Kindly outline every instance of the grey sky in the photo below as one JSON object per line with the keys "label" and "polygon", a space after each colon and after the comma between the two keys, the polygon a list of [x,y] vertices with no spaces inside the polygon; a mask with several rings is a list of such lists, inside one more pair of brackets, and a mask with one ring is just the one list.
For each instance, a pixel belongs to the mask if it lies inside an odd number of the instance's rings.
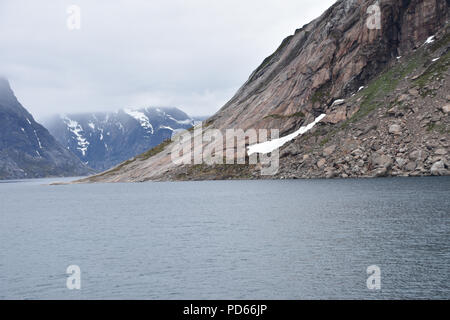
{"label": "grey sky", "polygon": [[[54,113],[115,110],[124,107],[165,106],[177,106],[192,115],[209,115],[218,110],[246,80],[252,71],[277,48],[283,39],[327,9],[336,0],[103,0],[0,0],[0,73],[8,77],[15,92],[21,102],[36,118],[40,119]],[[81,30],[70,31],[66,25],[67,7],[73,3],[81,8]]]}

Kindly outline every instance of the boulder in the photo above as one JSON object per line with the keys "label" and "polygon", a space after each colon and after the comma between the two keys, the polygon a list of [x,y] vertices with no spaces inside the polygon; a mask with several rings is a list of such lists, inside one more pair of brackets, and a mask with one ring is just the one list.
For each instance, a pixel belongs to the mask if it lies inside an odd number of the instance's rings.
{"label": "boulder", "polygon": [[336,145],[333,145],[328,147],[323,150],[323,155],[327,157],[328,156],[329,156],[334,153],[334,152],[336,149]]}
{"label": "boulder", "polygon": [[408,162],[405,168],[408,171],[414,171],[416,169],[417,165],[415,161],[412,161]]}
{"label": "boulder", "polygon": [[443,112],[447,114],[450,113],[450,104],[446,104],[448,105],[444,105],[441,109]]}
{"label": "boulder", "polygon": [[448,175],[449,173],[444,162],[444,161],[441,160],[433,164],[433,165],[431,169],[431,173],[432,175],[437,176]]}
{"label": "boulder", "polygon": [[337,108],[337,110],[327,115],[322,121],[328,123],[334,124],[338,123],[347,119],[347,110],[346,106],[341,106]]}
{"label": "boulder", "polygon": [[399,168],[401,168],[406,164],[406,160],[404,158],[398,157],[396,158],[396,162]]}
{"label": "boulder", "polygon": [[426,159],[427,157],[427,153],[421,150],[415,150],[409,154],[409,159],[413,161],[421,161]]}
{"label": "boulder", "polygon": [[397,101],[400,102],[404,102],[409,99],[409,95],[407,94],[402,94],[398,97]]}
{"label": "boulder", "polygon": [[321,168],[325,165],[326,161],[323,157],[322,159],[321,159],[317,162],[317,166],[320,168]]}
{"label": "boulder", "polygon": [[329,179],[335,178],[337,175],[334,169],[332,168],[327,168],[326,171],[326,178]]}
{"label": "boulder", "polygon": [[394,124],[389,127],[389,133],[395,135],[400,135],[402,134],[402,130],[401,126],[397,124]]}
{"label": "boulder", "polygon": [[399,106],[396,106],[394,107],[390,109],[389,109],[387,113],[391,116],[399,117],[404,115],[402,111],[397,107]]}
{"label": "boulder", "polygon": [[381,155],[377,155],[373,157],[372,158],[372,164],[376,166],[377,167],[387,168],[388,169],[392,167],[393,163],[392,158],[389,156],[383,154]]}
{"label": "boulder", "polygon": [[443,148],[440,148],[434,151],[436,152],[433,152],[437,155],[445,155],[447,154],[447,150]]}
{"label": "boulder", "polygon": [[413,96],[417,96],[419,95],[419,91],[417,89],[413,88],[414,89],[410,89],[408,92],[409,94]]}
{"label": "boulder", "polygon": [[383,168],[385,167],[381,168],[380,168],[375,171],[373,176],[376,177],[386,177],[388,175],[388,171],[387,168]]}

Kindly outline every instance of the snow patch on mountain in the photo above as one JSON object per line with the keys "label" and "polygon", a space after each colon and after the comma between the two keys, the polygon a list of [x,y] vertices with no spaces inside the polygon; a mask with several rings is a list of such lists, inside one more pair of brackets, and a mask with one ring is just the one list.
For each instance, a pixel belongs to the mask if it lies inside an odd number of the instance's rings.
{"label": "snow patch on mountain", "polygon": [[78,123],[77,121],[71,119],[66,116],[63,116],[63,119],[66,124],[68,128],[75,136],[76,137],[78,146],[77,149],[81,151],[82,155],[85,156],[88,148],[90,144],[82,135],[83,129]]}
{"label": "snow patch on mountain", "polygon": [[140,122],[140,124],[144,129],[152,131],[149,133],[153,134],[154,132],[153,126],[152,126],[148,117],[142,112],[134,110],[128,109],[126,109],[128,108],[124,109],[124,112]]}
{"label": "snow patch on mountain", "polygon": [[158,129],[167,129],[173,131],[175,130],[169,126],[166,126],[162,125],[158,127],[160,128]]}
{"label": "snow patch on mountain", "polygon": [[296,138],[297,136],[302,135],[310,130],[327,115],[323,114],[315,119],[315,121],[306,126],[303,126],[299,129],[293,133],[284,137],[264,142],[259,144],[255,144],[248,147],[248,155],[256,153],[266,154],[271,152],[281,147],[288,142]]}
{"label": "snow patch on mountain", "polygon": [[424,44],[424,45],[433,43],[435,41],[434,37],[435,39],[435,35],[428,37]]}
{"label": "snow patch on mountain", "polygon": [[170,115],[167,115],[166,113],[167,118],[179,124],[184,125],[188,125],[193,124],[193,123],[192,119],[178,120],[174,118]]}
{"label": "snow patch on mountain", "polygon": [[[343,99],[339,99],[335,100],[332,104],[332,106],[341,105],[346,101]],[[361,88],[360,90],[362,90]]]}
{"label": "snow patch on mountain", "polygon": [[34,133],[40,149],[43,149],[42,146],[41,142],[37,134],[36,130],[34,130]]}

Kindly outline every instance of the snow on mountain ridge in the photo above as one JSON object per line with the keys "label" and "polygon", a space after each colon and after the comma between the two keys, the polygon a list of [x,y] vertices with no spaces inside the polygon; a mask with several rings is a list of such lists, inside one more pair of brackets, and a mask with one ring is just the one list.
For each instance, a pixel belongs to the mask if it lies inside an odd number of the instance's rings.
{"label": "snow on mountain ridge", "polygon": [[109,168],[144,152],[171,137],[174,132],[191,128],[195,121],[182,111],[176,108],[155,108],[147,107],[139,109],[126,108],[113,112],[104,112],[77,114],[68,114],[48,119],[46,126],[55,138],[66,148],[73,152],[82,161],[96,170],[104,170]]}
{"label": "snow on mountain ridge", "polygon": [[155,133],[154,132],[153,126],[152,126],[148,117],[142,112],[133,110],[126,108],[125,107],[124,112],[140,122],[141,125],[144,129],[151,130],[151,134]]}

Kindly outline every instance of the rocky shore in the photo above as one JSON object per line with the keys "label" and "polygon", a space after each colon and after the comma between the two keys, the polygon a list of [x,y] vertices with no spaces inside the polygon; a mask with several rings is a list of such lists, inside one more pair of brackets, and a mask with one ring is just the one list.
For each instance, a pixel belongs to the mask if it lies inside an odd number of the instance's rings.
{"label": "rocky shore", "polygon": [[[399,61],[390,70],[398,71],[403,78],[399,80],[398,86],[390,92],[379,90],[377,96],[371,98],[372,110],[366,116],[362,116],[364,106],[372,87],[377,85],[376,81],[331,111],[329,116],[307,136],[302,137],[284,148],[281,152],[281,167],[277,177],[282,178],[337,178],[360,177],[449,175],[450,118],[449,55],[448,46],[437,52],[424,47],[407,59],[420,59],[425,62],[405,75],[401,72],[410,62]],[[394,81],[393,77],[388,79],[382,75],[383,81]]]}

